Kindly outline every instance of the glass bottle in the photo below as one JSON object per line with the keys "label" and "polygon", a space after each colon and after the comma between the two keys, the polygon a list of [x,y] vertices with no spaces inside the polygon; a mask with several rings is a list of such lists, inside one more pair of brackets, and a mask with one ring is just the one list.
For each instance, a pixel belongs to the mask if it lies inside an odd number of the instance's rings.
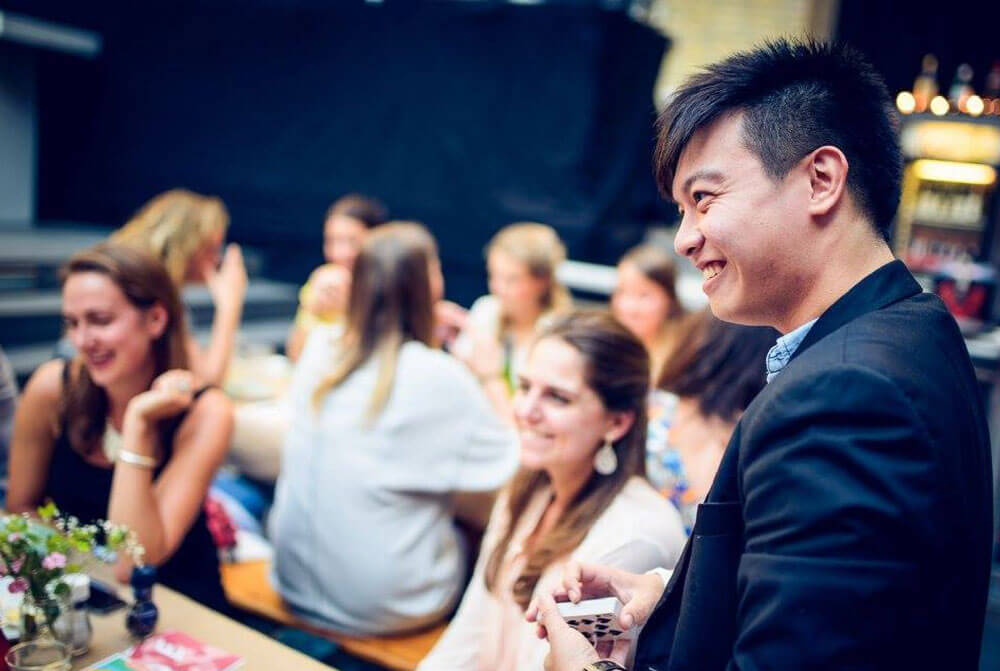
{"label": "glass bottle", "polygon": [[134,602],[126,617],[126,627],[131,634],[138,638],[144,638],[150,635],[155,629],[158,617],[158,610],[152,599],[152,590],[156,575],[155,567],[149,566],[141,566],[133,569],[131,580],[134,597]]}
{"label": "glass bottle", "polygon": [[73,657],[80,656],[88,651],[93,632],[86,605],[90,595],[90,580],[88,575],[77,573],[65,575],[63,581],[70,587],[69,606],[53,624],[53,630],[56,637],[67,645]]}
{"label": "glass bottle", "polygon": [[914,83],[913,88],[913,93],[915,101],[915,106],[914,110],[919,113],[927,111],[930,101],[938,92],[937,74],[938,68],[938,62],[936,58],[933,54],[927,54],[923,57],[921,71]]}

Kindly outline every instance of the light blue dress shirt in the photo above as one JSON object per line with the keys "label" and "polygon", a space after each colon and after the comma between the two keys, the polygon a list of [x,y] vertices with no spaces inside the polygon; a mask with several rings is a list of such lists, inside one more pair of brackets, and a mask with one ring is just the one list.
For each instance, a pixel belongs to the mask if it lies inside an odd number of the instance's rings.
{"label": "light blue dress shirt", "polygon": [[818,319],[813,319],[794,330],[778,338],[775,345],[770,349],[766,357],[766,379],[768,383],[783,370]]}

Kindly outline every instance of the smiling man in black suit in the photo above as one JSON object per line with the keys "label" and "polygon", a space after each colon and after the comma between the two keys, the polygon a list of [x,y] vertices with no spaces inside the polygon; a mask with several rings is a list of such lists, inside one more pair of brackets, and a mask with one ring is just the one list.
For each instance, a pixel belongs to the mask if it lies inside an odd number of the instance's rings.
{"label": "smiling man in black suit", "polygon": [[[564,578],[571,598],[614,593],[626,603],[622,619],[645,624],[632,668],[638,671],[797,669],[977,669],[984,617],[991,550],[991,493],[989,439],[973,370],[959,330],[939,299],[922,291],[900,260],[894,260],[887,242],[900,191],[901,157],[890,99],[882,80],[857,52],[839,46],[778,41],[722,61],[690,79],[676,94],[662,116],[656,158],[658,182],[679,206],[682,217],[674,248],[700,268],[712,311],[723,320],[776,327],[784,334],[766,359],[769,383],[739,421],[687,547],[666,587],[657,575],[635,576],[600,566],[571,566]],[[605,660],[561,620],[550,595],[538,597],[539,617],[552,647],[547,667],[553,671],[625,668]]]}

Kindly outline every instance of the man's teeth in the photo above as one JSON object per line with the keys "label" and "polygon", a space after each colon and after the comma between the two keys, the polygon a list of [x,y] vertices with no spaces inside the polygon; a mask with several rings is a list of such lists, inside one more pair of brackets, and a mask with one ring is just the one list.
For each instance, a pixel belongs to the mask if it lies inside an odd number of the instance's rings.
{"label": "man's teeth", "polygon": [[720,263],[713,263],[708,264],[702,268],[703,277],[707,280],[713,278],[719,274],[724,266],[724,264]]}

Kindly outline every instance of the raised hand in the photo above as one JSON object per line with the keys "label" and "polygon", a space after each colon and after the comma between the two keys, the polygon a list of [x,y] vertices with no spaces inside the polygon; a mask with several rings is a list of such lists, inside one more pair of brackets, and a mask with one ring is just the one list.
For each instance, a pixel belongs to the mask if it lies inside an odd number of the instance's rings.
{"label": "raised hand", "polygon": [[231,243],[227,247],[221,263],[218,269],[212,268],[207,270],[205,274],[205,281],[216,308],[241,306],[245,297],[248,280],[245,266],[239,245]]}
{"label": "raised hand", "polygon": [[348,303],[352,278],[350,270],[341,266],[333,264],[327,264],[315,269],[309,281],[309,295],[303,306],[306,311],[321,319],[326,319],[346,311]]}
{"label": "raised hand", "polygon": [[125,423],[142,422],[147,424],[176,415],[189,407],[193,401],[193,395],[195,388],[195,377],[190,371],[175,369],[166,372],[157,377],[148,391],[138,394],[130,400],[126,409]]}

